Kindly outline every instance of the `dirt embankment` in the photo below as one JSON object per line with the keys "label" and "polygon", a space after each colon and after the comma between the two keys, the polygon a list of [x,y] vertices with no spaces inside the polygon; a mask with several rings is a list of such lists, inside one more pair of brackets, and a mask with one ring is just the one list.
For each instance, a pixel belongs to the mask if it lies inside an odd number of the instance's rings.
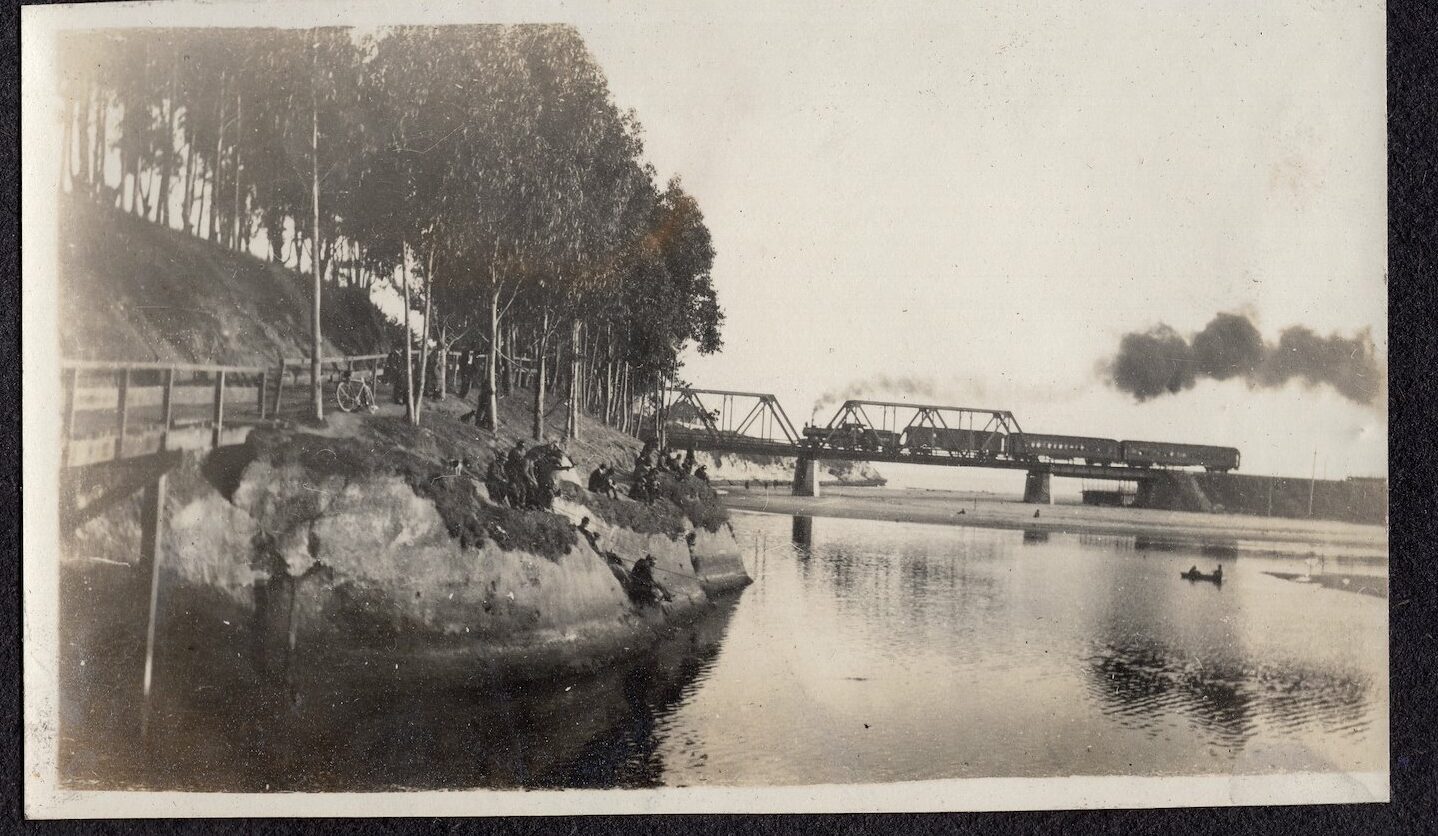
{"label": "dirt embankment", "polygon": [[[59,286],[61,351],[64,358],[136,362],[166,360],[201,363],[272,364],[282,357],[309,355],[311,279],[255,256],[229,251],[202,240],[78,198],[62,205]],[[322,308],[325,355],[372,353],[398,338],[398,328],[373,306],[363,289],[326,287]]]}

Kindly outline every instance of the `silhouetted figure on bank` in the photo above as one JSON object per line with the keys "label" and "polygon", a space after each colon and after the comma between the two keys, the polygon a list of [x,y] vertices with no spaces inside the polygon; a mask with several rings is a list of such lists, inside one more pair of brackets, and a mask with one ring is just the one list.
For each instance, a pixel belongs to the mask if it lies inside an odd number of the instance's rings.
{"label": "silhouetted figure on bank", "polygon": [[693,448],[688,448],[683,459],[681,466],[681,471],[684,476],[689,476],[693,474],[697,465],[695,454]]}
{"label": "silhouetted figure on bank", "polygon": [[635,462],[635,470],[636,474],[642,469],[651,469],[657,465],[659,457],[656,442],[652,439],[646,440],[640,452],[636,457]]}
{"label": "silhouetted figure on bank", "polygon": [[710,483],[709,476],[706,465],[699,465],[694,472],[694,476],[700,481],[706,484]]}
{"label": "silhouetted figure on bank", "polygon": [[384,373],[386,380],[390,383],[392,404],[404,404],[406,395],[405,384],[403,377],[404,362],[401,352],[397,349],[392,349],[387,356]]}
{"label": "silhouetted figure on bank", "polygon": [[466,397],[471,389],[475,370],[473,349],[466,348],[459,356],[457,372],[458,376],[456,390],[457,396],[462,399]]}
{"label": "silhouetted figure on bank", "polygon": [[491,500],[497,504],[506,505],[514,504],[511,496],[506,465],[504,456],[497,450],[485,473],[484,483],[489,493]]}
{"label": "silhouetted figure on bank", "polygon": [[584,536],[591,547],[596,553],[600,553],[598,542],[598,533],[589,527],[590,518],[585,515],[577,527],[577,531]]}
{"label": "silhouetted figure on bank", "polygon": [[526,462],[532,471],[534,482],[530,502],[532,508],[549,509],[558,493],[557,477],[559,472],[572,466],[557,442],[552,441],[547,444],[532,448],[526,458]]}
{"label": "silhouetted figure on bank", "polygon": [[439,351],[429,351],[424,359],[424,377],[426,397],[438,398],[440,394],[439,367],[438,359]]}
{"label": "silhouetted figure on bank", "polygon": [[514,508],[525,507],[528,503],[528,495],[525,488],[525,465],[526,457],[525,442],[521,439],[516,441],[506,456],[504,469],[508,487],[507,491],[510,503]]}
{"label": "silhouetted figure on bank", "polygon": [[662,600],[667,601],[672,600],[672,595],[654,578],[654,570],[657,562],[652,555],[647,554],[637,562],[629,573],[630,584],[628,589],[632,601],[642,604],[653,603]]}

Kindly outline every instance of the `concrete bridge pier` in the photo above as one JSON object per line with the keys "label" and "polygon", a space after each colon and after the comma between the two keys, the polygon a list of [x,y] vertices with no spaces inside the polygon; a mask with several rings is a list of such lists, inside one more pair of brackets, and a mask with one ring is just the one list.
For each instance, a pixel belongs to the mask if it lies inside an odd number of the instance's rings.
{"label": "concrete bridge pier", "polygon": [[799,458],[796,463],[795,475],[793,483],[792,496],[815,497],[820,496],[819,481],[819,461],[814,459]]}
{"label": "concrete bridge pier", "polygon": [[1052,504],[1051,483],[1051,473],[1047,471],[1032,470],[1027,472],[1023,501],[1032,504]]}

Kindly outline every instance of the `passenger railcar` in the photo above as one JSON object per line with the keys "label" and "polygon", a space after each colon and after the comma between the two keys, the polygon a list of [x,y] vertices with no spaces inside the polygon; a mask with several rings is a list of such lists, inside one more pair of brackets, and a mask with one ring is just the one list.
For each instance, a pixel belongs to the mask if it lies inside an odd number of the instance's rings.
{"label": "passenger railcar", "polygon": [[1010,443],[1010,453],[1016,458],[1060,460],[1084,460],[1087,464],[1106,465],[1118,463],[1122,460],[1121,445],[1117,440],[1101,438],[1029,433],[1013,434]]}
{"label": "passenger railcar", "polygon": [[1200,466],[1211,472],[1225,472],[1239,468],[1240,454],[1236,448],[1166,442],[1124,440],[1121,444],[1123,463],[1139,467],[1163,466],[1168,467],[1189,467]]}

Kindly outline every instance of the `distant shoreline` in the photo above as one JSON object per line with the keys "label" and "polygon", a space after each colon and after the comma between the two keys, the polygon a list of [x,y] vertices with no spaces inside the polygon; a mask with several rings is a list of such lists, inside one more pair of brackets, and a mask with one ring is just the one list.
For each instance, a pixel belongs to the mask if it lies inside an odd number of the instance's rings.
{"label": "distant shoreline", "polygon": [[1304,547],[1338,548],[1354,551],[1353,557],[1387,558],[1388,535],[1385,527],[1320,520],[1302,520],[1227,514],[1212,514],[1088,506],[1079,504],[1033,505],[995,495],[920,489],[836,487],[821,489],[821,497],[794,497],[785,489],[746,489],[730,486],[723,500],[730,509],[797,515],[998,528],[1030,531],[1152,537],[1157,540],[1229,545],[1256,543],[1291,546],[1277,551],[1305,554]]}

